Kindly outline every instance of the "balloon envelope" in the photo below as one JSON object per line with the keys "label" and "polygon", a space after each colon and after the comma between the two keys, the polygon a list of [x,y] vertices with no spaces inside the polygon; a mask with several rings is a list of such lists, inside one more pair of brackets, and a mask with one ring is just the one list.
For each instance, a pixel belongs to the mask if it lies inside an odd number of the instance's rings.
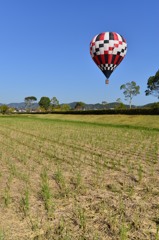
{"label": "balloon envelope", "polygon": [[127,51],[127,44],[125,40],[122,36],[117,33],[113,32],[105,32],[98,35],[97,35],[93,38],[90,44],[90,53],[92,58],[97,65],[101,70],[106,77],[108,79],[116,67],[118,66],[125,56]]}

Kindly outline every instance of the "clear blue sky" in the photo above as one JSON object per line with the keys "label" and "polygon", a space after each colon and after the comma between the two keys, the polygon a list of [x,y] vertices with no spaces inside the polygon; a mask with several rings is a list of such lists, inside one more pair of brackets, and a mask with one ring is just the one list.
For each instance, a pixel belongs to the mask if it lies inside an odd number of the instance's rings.
{"label": "clear blue sky", "polygon": [[[95,103],[104,101],[113,102],[119,97],[125,102],[123,94],[119,87],[124,83],[134,81],[139,85],[141,94],[133,98],[133,103],[139,105],[157,101],[159,100],[154,97],[146,97],[144,92],[147,87],[147,81],[150,76],[155,74],[159,68],[159,0],[135,0],[131,1],[125,0],[115,0],[111,1],[105,0],[43,0],[0,0],[0,103],[23,102],[25,97],[35,95],[39,101],[42,96],[47,96],[51,98],[55,95],[61,103],[69,103],[75,101],[82,101],[86,103]],[[89,44],[94,35],[107,31],[111,31],[116,32],[124,36],[128,44],[128,49],[126,57],[110,77],[110,84],[105,86],[105,77],[92,60],[89,51]]]}

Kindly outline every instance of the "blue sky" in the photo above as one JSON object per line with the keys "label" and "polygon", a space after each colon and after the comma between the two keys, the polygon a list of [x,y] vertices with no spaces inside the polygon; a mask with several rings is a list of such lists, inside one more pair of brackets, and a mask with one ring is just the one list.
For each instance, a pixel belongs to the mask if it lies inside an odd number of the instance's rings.
{"label": "blue sky", "polygon": [[[147,81],[150,76],[155,74],[159,68],[159,0],[135,0],[131,1],[123,0],[115,0],[111,1],[103,0],[28,0],[0,0],[0,103],[22,102],[26,96],[36,96],[39,101],[42,96],[47,96],[50,98],[56,96],[60,103],[69,103],[75,101],[82,101],[86,103],[99,103],[103,101],[114,102],[117,98],[121,98],[125,102],[123,93],[120,89],[121,85],[127,82],[134,81],[140,86],[140,95],[133,98],[133,104],[141,105],[146,103],[158,101],[158,99],[152,96],[146,97],[144,92],[147,87]],[[92,60],[89,51],[89,46],[90,42],[95,35],[107,31],[112,31],[121,34],[126,40],[128,44],[128,49],[127,54],[122,62],[111,75],[109,85],[105,85],[105,77]]]}

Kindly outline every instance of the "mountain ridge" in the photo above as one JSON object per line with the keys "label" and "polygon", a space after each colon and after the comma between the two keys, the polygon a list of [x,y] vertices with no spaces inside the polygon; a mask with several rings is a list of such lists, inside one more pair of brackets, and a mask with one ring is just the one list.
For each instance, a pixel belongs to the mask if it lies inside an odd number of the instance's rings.
{"label": "mountain ridge", "polygon": [[[117,107],[120,103],[116,102],[114,102],[108,103],[105,102],[101,103],[93,103],[95,104],[89,103],[91,104],[85,103],[84,109],[87,110],[92,110],[109,109]],[[5,104],[6,105],[9,107],[17,109],[26,109],[26,105],[25,102],[14,103],[13,101],[13,103]],[[132,105],[132,108],[144,108],[149,107],[154,103],[148,103],[148,104],[137,106],[139,105]],[[77,101],[69,103],[64,103],[60,104],[61,106],[65,104],[69,105],[71,109],[74,109],[77,103]],[[40,105],[37,103],[33,103],[31,108],[34,109],[35,109]],[[129,108],[129,105],[125,104],[123,104],[127,107],[125,108]],[[0,105],[5,105],[2,103],[0,103]]]}

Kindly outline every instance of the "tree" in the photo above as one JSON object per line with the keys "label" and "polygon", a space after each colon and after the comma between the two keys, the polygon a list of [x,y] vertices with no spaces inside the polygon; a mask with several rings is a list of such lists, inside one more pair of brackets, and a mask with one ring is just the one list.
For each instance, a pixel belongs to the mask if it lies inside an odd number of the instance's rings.
{"label": "tree", "polygon": [[31,109],[32,106],[35,101],[37,101],[37,98],[34,96],[27,96],[29,97],[25,97],[24,101],[25,101],[26,108]]}
{"label": "tree", "polygon": [[130,82],[129,82],[120,86],[120,90],[124,90],[123,93],[125,96],[125,100],[130,102],[129,103],[129,105],[131,109],[132,98],[137,95],[140,94],[140,86],[138,86],[137,87],[136,82],[132,81]]}
{"label": "tree", "polygon": [[149,77],[147,84],[147,90],[145,92],[146,96],[151,95],[153,95],[159,99],[159,70],[158,70],[155,75],[156,76],[153,76]]}
{"label": "tree", "polygon": [[116,101],[118,103],[115,107],[115,109],[126,109],[126,107],[123,102],[122,102],[120,98],[117,98]]}
{"label": "tree", "polygon": [[62,104],[61,106],[61,110],[64,111],[68,111],[72,108],[67,104]]}
{"label": "tree", "polygon": [[39,106],[45,109],[45,110],[49,110],[48,109],[50,105],[50,101],[51,102],[50,98],[46,97],[41,97],[40,101],[39,102]]}
{"label": "tree", "polygon": [[50,110],[60,110],[60,107],[58,99],[55,97],[54,97],[50,100],[51,102],[50,101],[51,105]]}
{"label": "tree", "polygon": [[57,107],[59,104],[59,102],[56,97],[53,97],[51,100],[51,105],[52,103],[53,107]]}
{"label": "tree", "polygon": [[82,110],[85,105],[85,103],[81,102],[77,102],[75,106],[75,110]]}
{"label": "tree", "polygon": [[7,105],[4,104],[0,106],[0,111],[2,114],[6,114],[8,112],[9,108]]}

